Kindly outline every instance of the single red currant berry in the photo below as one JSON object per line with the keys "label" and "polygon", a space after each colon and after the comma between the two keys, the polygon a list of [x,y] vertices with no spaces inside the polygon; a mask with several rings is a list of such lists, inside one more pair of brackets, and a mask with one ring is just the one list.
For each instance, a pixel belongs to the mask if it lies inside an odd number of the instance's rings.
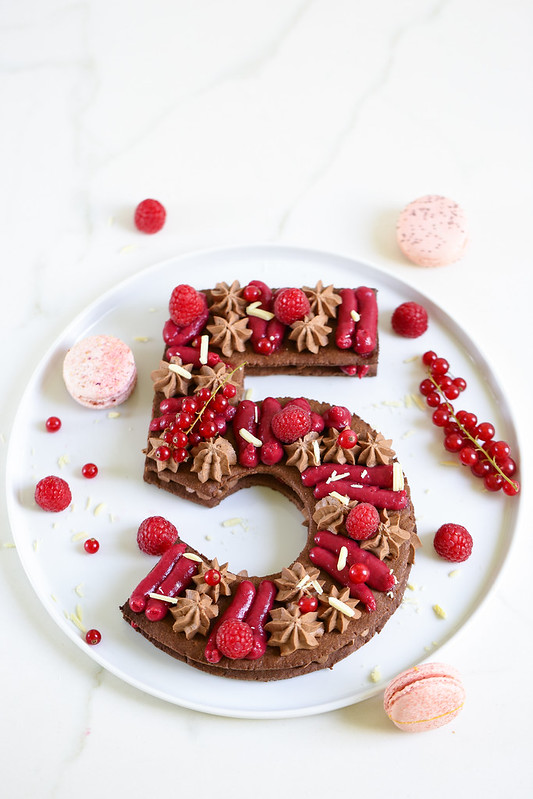
{"label": "single red currant berry", "polygon": [[206,571],[204,578],[205,582],[210,586],[214,586],[221,582],[221,572],[213,568]]}
{"label": "single red currant berry", "polygon": [[303,614],[316,611],[318,607],[318,600],[316,596],[302,596],[298,603],[300,611]]}
{"label": "single red currant berry", "polygon": [[349,576],[350,580],[354,583],[365,583],[370,576],[370,572],[368,568],[365,564],[361,563],[354,563],[349,570]]}
{"label": "single red currant berry", "polygon": [[232,405],[228,405],[227,409],[224,412],[224,417],[227,422],[231,421],[234,417],[236,413],[236,407]]}
{"label": "single red currant berry", "polygon": [[463,410],[459,410],[456,415],[457,421],[467,429],[475,428],[477,424],[477,419],[476,415],[470,412]]}
{"label": "single red currant berry", "polygon": [[453,379],[453,383],[459,390],[461,392],[465,390],[467,386],[466,380],[460,377],[457,377]]}
{"label": "single red currant berry", "polygon": [[92,554],[96,553],[99,549],[99,544],[98,540],[93,537],[88,539],[84,543],[84,548],[87,553]]}
{"label": "single red currant berry", "polygon": [[198,427],[198,433],[202,438],[207,439],[212,438],[217,435],[218,430],[215,421],[207,420],[201,423]]}
{"label": "single red currant berry", "polygon": [[192,447],[196,446],[200,442],[202,438],[196,430],[192,430],[189,434],[188,437],[189,445]]}
{"label": "single red currant berry", "polygon": [[155,451],[154,455],[156,459],[163,462],[169,460],[172,454],[170,448],[163,446],[159,446]]}
{"label": "single red currant berry", "polygon": [[95,464],[91,463],[86,463],[82,468],[82,474],[85,478],[90,479],[94,478],[98,473],[98,468]]}
{"label": "single red currant berry", "polygon": [[426,402],[429,407],[434,408],[438,407],[440,404],[440,395],[435,391],[433,391],[426,396]]}
{"label": "single red currant berry", "polygon": [[457,452],[463,448],[465,443],[463,436],[459,433],[452,432],[447,435],[444,440],[444,446],[447,451],[452,452]]}
{"label": "single red currant berry", "polygon": [[478,454],[474,448],[470,447],[463,447],[459,452],[459,458],[462,463],[467,466],[472,466],[477,462],[479,458]]}
{"label": "single red currant berry", "polygon": [[214,410],[210,407],[205,409],[202,415],[202,421],[213,421],[215,418],[216,414]]}
{"label": "single red currant berry", "polygon": [[178,413],[176,417],[176,424],[179,429],[184,430],[188,429],[192,425],[193,421],[193,415],[182,411],[182,412]]}
{"label": "single red currant berry", "polygon": [[452,400],[456,399],[459,396],[460,392],[459,388],[458,389],[454,384],[451,385],[444,389],[444,393],[447,399]]}
{"label": "single red currant berry", "polygon": [[214,423],[216,426],[218,435],[224,435],[227,430],[227,424],[226,420],[223,415],[219,414],[215,416]]}
{"label": "single red currant berry", "polygon": [[447,425],[450,418],[450,414],[447,408],[443,407],[439,407],[432,413],[432,418],[433,424],[439,427],[443,427]]}
{"label": "single red currant berry", "polygon": [[187,396],[183,400],[181,408],[183,412],[190,413],[195,413],[198,409],[198,402],[196,398]]}
{"label": "single red currant berry", "polygon": [[486,442],[490,440],[494,437],[495,433],[495,429],[492,423],[484,422],[479,424],[477,428],[477,437],[482,441]]}
{"label": "single red currant berry", "polygon": [[513,496],[517,495],[520,491],[520,483],[515,480],[511,482],[505,480],[503,484],[502,489],[505,494],[509,496]]}
{"label": "single red currant berry", "polygon": [[45,424],[47,432],[54,432],[58,431],[61,427],[61,421],[58,417],[52,416],[46,420]]}
{"label": "single red currant berry", "polygon": [[430,366],[437,357],[437,354],[433,351],[428,351],[424,353],[422,357],[422,361],[426,366]]}
{"label": "single red currant berry", "polygon": [[217,393],[210,403],[213,409],[218,413],[223,413],[226,409],[229,403],[227,398],[221,393]]}
{"label": "single red currant berry", "polygon": [[357,434],[351,428],[346,428],[339,433],[337,440],[337,444],[344,449],[352,449],[356,445],[357,441]]}
{"label": "single red currant berry", "polygon": [[85,638],[86,642],[90,645],[97,645],[101,640],[101,633],[96,629],[91,629],[86,632]]}
{"label": "single red currant berry", "polygon": [[259,287],[252,284],[247,284],[249,285],[245,286],[242,293],[244,298],[248,302],[253,302],[258,301],[261,295],[261,290]]}
{"label": "single red currant berry", "polygon": [[447,360],[443,358],[437,358],[431,362],[430,369],[432,376],[438,376],[445,375],[449,369],[449,364]]}
{"label": "single red currant berry", "polygon": [[227,398],[227,399],[231,399],[235,397],[237,390],[235,385],[228,382],[224,384],[222,391],[223,396]]}
{"label": "single red currant berry", "polygon": [[188,442],[188,437],[186,433],[182,430],[177,430],[171,434],[171,439],[170,443],[176,448],[183,448],[187,446]]}
{"label": "single red currant berry", "polygon": [[489,462],[485,459],[481,459],[474,463],[471,467],[472,474],[477,477],[483,478],[491,472],[491,466]]}
{"label": "single red currant berry", "polygon": [[445,375],[441,377],[440,377],[438,381],[438,383],[441,389],[444,390],[448,388],[452,385],[452,379],[449,375]]}
{"label": "single red currant berry", "polygon": [[487,490],[493,492],[499,491],[502,487],[504,482],[504,478],[498,473],[492,473],[494,474],[489,474],[484,477],[484,485]]}
{"label": "single red currant berry", "polygon": [[512,477],[516,470],[516,462],[509,456],[505,456],[497,461],[500,468],[504,475],[508,477]]}
{"label": "single red currant berry", "polygon": [[493,456],[499,464],[499,459],[506,457],[510,454],[510,447],[508,443],[504,441],[497,441],[492,444],[492,452]]}
{"label": "single red currant berry", "polygon": [[420,393],[424,396],[428,396],[430,393],[434,392],[435,388],[434,384],[428,377],[421,382],[419,387]]}
{"label": "single red currant berry", "polygon": [[443,429],[444,434],[447,435],[454,433],[461,433],[461,431],[459,427],[456,423],[452,421],[444,428]]}
{"label": "single red currant berry", "polygon": [[201,387],[196,393],[197,399],[203,404],[207,403],[211,398],[211,391],[206,387]]}
{"label": "single red currant berry", "polygon": [[174,449],[173,454],[174,462],[179,463],[184,462],[188,456],[188,451],[184,448],[179,447],[179,448]]}
{"label": "single red currant berry", "polygon": [[255,344],[255,349],[259,354],[268,355],[272,352],[273,348],[273,343],[270,339],[265,336],[257,340]]}

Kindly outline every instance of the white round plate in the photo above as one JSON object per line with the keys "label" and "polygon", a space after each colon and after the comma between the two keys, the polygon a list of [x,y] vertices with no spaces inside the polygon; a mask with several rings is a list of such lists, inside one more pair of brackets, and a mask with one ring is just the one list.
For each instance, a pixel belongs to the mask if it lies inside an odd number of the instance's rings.
{"label": "white round plate", "polygon": [[[404,283],[368,265],[338,255],[302,249],[268,245],[215,250],[177,257],[139,273],[109,292],[72,322],[41,360],[22,397],[10,440],[7,475],[8,508],[17,551],[40,601],[69,638],[102,666],[139,689],[182,706],[219,715],[254,718],[302,716],[346,706],[374,695],[398,672],[431,656],[465,624],[492,587],[510,547],[515,529],[520,498],[488,493],[442,446],[442,434],[431,424],[429,411],[416,403],[417,390],[424,373],[418,355],[430,348],[449,360],[452,372],[469,381],[459,405],[496,424],[497,437],[508,440],[517,456],[516,434],[507,402],[480,350],[444,311]],[[155,562],[136,548],[136,531],[140,522],[149,515],[163,515],[175,523],[183,540],[236,571],[246,567],[251,574],[268,573],[291,561],[302,548],[305,532],[300,515],[288,501],[269,489],[244,489],[213,509],[203,509],[143,483],[143,456],[152,398],[151,370],[156,369],[163,350],[161,332],[172,287],[184,281],[206,289],[223,280],[247,282],[255,277],[273,285],[313,285],[318,280],[340,286],[370,284],[379,290],[381,352],[378,377],[365,379],[279,376],[246,380],[256,399],[269,395],[306,396],[347,406],[391,439],[410,483],[422,542],[403,604],[381,632],[363,648],[331,669],[288,680],[263,684],[223,679],[197,671],[158,651],[124,622],[118,608]],[[138,385],[130,399],[113,414],[85,409],[70,398],[61,379],[62,362],[68,348],[86,335],[101,333],[117,335],[132,346],[139,372]],[[431,538],[443,522],[460,522],[472,532],[475,542],[472,558],[457,568],[434,555]],[[407,299],[422,302],[430,314],[430,330],[415,341],[398,337],[389,329],[392,310]],[[59,514],[44,513],[32,499],[37,480],[56,473],[68,480],[74,497],[71,508]],[[100,629],[103,641],[97,646],[88,646],[79,627]],[[51,414],[62,418],[61,431],[48,434],[43,423]],[[91,481],[80,476],[85,462],[96,462],[100,474]],[[89,556],[82,542],[93,535],[101,542],[99,552]],[[438,604],[447,616],[441,619],[433,609]]]}

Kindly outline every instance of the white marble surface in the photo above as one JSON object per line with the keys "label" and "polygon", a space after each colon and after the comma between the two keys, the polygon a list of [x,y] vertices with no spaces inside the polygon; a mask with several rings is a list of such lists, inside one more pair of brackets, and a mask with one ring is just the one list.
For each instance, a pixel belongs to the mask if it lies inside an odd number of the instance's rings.
{"label": "white marble surface", "polygon": [[[530,293],[533,117],[531,100],[533,5],[525,0],[404,0],[329,0],[154,0],[21,1],[0,7],[1,189],[2,472],[16,400],[44,350],[79,311],[120,280],[176,253],[218,245],[272,242],[325,249],[372,262],[438,300],[483,347],[510,399],[524,448],[531,445]],[[275,774],[285,774],[282,795],[352,791],[378,797],[461,796],[480,789],[485,797],[531,796],[532,626],[529,563],[523,566],[532,503],[524,491],[517,541],[500,579],[470,626],[437,653],[462,671],[469,699],[457,722],[435,732],[411,737],[395,730],[383,714],[380,695],[361,704],[317,716],[277,721],[227,719],[186,710],[143,694],[98,667],[64,636],[37,601],[14,550],[3,502],[0,538],[2,796],[11,797],[153,796],[185,788],[228,796],[266,796],[278,791]],[[462,204],[470,219],[471,245],[463,261],[445,269],[425,270],[407,264],[394,245],[394,222],[404,204],[425,193],[447,194]],[[157,236],[143,236],[132,228],[132,209],[145,196],[157,197],[167,206],[168,224]]]}

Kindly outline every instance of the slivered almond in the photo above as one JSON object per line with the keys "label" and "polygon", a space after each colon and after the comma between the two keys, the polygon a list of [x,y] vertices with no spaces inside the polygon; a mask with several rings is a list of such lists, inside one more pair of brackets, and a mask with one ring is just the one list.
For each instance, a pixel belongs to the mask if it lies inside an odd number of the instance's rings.
{"label": "slivered almond", "polygon": [[347,604],[339,600],[334,597],[329,597],[328,602],[331,606],[340,612],[349,617],[354,617],[355,613],[354,609],[350,608]]}
{"label": "slivered almond", "polygon": [[189,379],[192,377],[192,373],[185,369],[181,366],[177,364],[168,363],[168,369],[173,372],[185,378]]}
{"label": "slivered almond", "polygon": [[244,428],[240,428],[239,433],[244,440],[256,447],[261,447],[263,442],[247,430]]}
{"label": "slivered almond", "polygon": [[246,307],[246,311],[247,315],[256,317],[264,320],[269,321],[274,318],[274,313],[265,310],[259,307],[261,303],[259,302],[255,302]]}

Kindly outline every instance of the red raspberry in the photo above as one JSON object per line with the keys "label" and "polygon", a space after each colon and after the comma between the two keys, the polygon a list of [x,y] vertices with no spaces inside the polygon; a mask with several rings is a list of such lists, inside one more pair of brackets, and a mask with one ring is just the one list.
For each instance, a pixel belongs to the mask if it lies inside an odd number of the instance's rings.
{"label": "red raspberry", "polygon": [[66,481],[59,477],[55,476],[48,476],[38,481],[35,491],[35,499],[37,503],[43,510],[51,512],[57,512],[65,510],[70,504],[72,499],[71,491]]}
{"label": "red raspberry", "polygon": [[144,199],[136,208],[134,218],[135,225],[139,231],[149,234],[157,233],[164,225],[166,217],[166,211],[163,205],[155,199]]}
{"label": "red raspberry", "polygon": [[169,304],[169,310],[171,319],[179,328],[188,325],[192,322],[202,313],[206,306],[206,297],[188,284],[182,284],[175,287],[172,292]]}
{"label": "red raspberry", "polygon": [[396,308],[392,315],[391,324],[394,331],[401,336],[411,338],[416,338],[420,336],[427,330],[428,324],[428,316],[424,307],[414,302],[405,302]]}
{"label": "red raspberry", "polygon": [[277,439],[283,443],[288,444],[292,443],[310,432],[312,424],[312,419],[310,411],[297,405],[288,405],[273,416],[271,423],[271,429]]}
{"label": "red raspberry", "polygon": [[221,654],[229,658],[234,659],[244,658],[251,651],[253,643],[253,633],[251,627],[246,622],[234,619],[228,619],[222,622],[216,634],[216,645]]}
{"label": "red raspberry", "polygon": [[345,522],[346,530],[352,539],[361,540],[365,540],[371,538],[377,532],[380,521],[378,510],[372,505],[364,502],[358,504],[350,510]]}
{"label": "red raspberry", "polygon": [[471,535],[463,526],[452,523],[448,523],[441,526],[437,531],[434,538],[434,548],[439,556],[451,562],[462,562],[468,559],[471,554],[473,546],[473,540]]}
{"label": "red raspberry", "polygon": [[277,319],[284,324],[289,325],[303,318],[310,313],[310,304],[308,299],[304,292],[298,288],[287,288],[281,290],[276,296],[274,301],[273,310]]}
{"label": "red raspberry", "polygon": [[140,549],[144,552],[151,555],[161,555],[173,544],[178,540],[179,536],[176,527],[170,522],[164,518],[159,516],[153,516],[146,519],[140,524],[137,534],[137,542]]}

